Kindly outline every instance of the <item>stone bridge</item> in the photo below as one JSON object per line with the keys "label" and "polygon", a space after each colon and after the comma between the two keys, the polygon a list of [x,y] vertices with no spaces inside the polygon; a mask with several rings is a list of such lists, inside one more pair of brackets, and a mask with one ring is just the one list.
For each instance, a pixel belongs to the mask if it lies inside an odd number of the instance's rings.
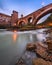
{"label": "stone bridge", "polygon": [[23,18],[23,14],[22,17],[18,19],[17,24],[18,25],[24,25],[25,23],[25,25],[30,23],[34,25],[36,25],[39,19],[40,19],[44,16],[50,13],[52,13],[52,3],[48,5],[43,7],[32,13],[24,17]]}

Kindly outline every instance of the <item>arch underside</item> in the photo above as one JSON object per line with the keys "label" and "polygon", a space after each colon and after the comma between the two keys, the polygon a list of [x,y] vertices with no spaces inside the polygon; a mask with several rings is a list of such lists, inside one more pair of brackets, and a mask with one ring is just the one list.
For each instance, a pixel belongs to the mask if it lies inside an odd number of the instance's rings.
{"label": "arch underside", "polygon": [[[44,12],[43,13],[42,12],[40,13],[41,15],[37,17],[36,20],[34,19],[34,25],[36,25],[39,19],[40,20],[42,17],[50,13],[52,13],[52,8]],[[42,13],[42,14],[41,13]]]}
{"label": "arch underside", "polygon": [[26,23],[24,21],[20,21],[18,25],[24,26]]}
{"label": "arch underside", "polygon": [[29,17],[28,19],[28,23],[32,23],[32,17]]}

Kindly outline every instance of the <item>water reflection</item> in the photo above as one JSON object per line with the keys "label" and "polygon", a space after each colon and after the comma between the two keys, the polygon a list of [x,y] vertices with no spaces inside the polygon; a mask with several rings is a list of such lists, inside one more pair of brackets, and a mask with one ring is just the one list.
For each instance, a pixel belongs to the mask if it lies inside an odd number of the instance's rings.
{"label": "water reflection", "polygon": [[33,37],[31,33],[29,37],[31,42],[33,41]]}
{"label": "water reflection", "polygon": [[[26,49],[26,46],[28,43],[31,43],[31,42],[36,42],[41,39],[42,40],[43,38],[41,38],[46,36],[43,36],[43,34],[41,34],[42,31],[42,29],[41,30],[36,30],[36,31],[29,31],[27,32],[27,31],[26,32],[16,32],[15,30],[14,32],[7,31],[0,33],[0,65],[8,65],[9,63],[10,65],[14,65],[17,59],[18,60],[18,56],[20,58],[22,55],[24,51]],[[39,32],[40,32],[40,33]],[[41,35],[40,35],[41,34]]]}
{"label": "water reflection", "polygon": [[15,30],[12,36],[13,42],[16,42],[18,35]]}

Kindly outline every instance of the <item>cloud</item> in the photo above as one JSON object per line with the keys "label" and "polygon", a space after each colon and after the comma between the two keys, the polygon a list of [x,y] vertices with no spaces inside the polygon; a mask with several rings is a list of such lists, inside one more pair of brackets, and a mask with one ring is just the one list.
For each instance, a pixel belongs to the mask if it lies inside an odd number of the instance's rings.
{"label": "cloud", "polygon": [[44,6],[45,4],[45,2],[42,2],[41,5]]}

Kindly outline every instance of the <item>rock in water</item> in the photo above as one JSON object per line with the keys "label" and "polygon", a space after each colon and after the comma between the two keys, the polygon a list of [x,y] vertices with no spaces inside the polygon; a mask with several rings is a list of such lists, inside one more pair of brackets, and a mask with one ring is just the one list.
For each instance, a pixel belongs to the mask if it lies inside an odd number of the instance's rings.
{"label": "rock in water", "polygon": [[28,43],[26,47],[26,50],[31,51],[35,51],[36,47],[37,46],[33,43]]}

